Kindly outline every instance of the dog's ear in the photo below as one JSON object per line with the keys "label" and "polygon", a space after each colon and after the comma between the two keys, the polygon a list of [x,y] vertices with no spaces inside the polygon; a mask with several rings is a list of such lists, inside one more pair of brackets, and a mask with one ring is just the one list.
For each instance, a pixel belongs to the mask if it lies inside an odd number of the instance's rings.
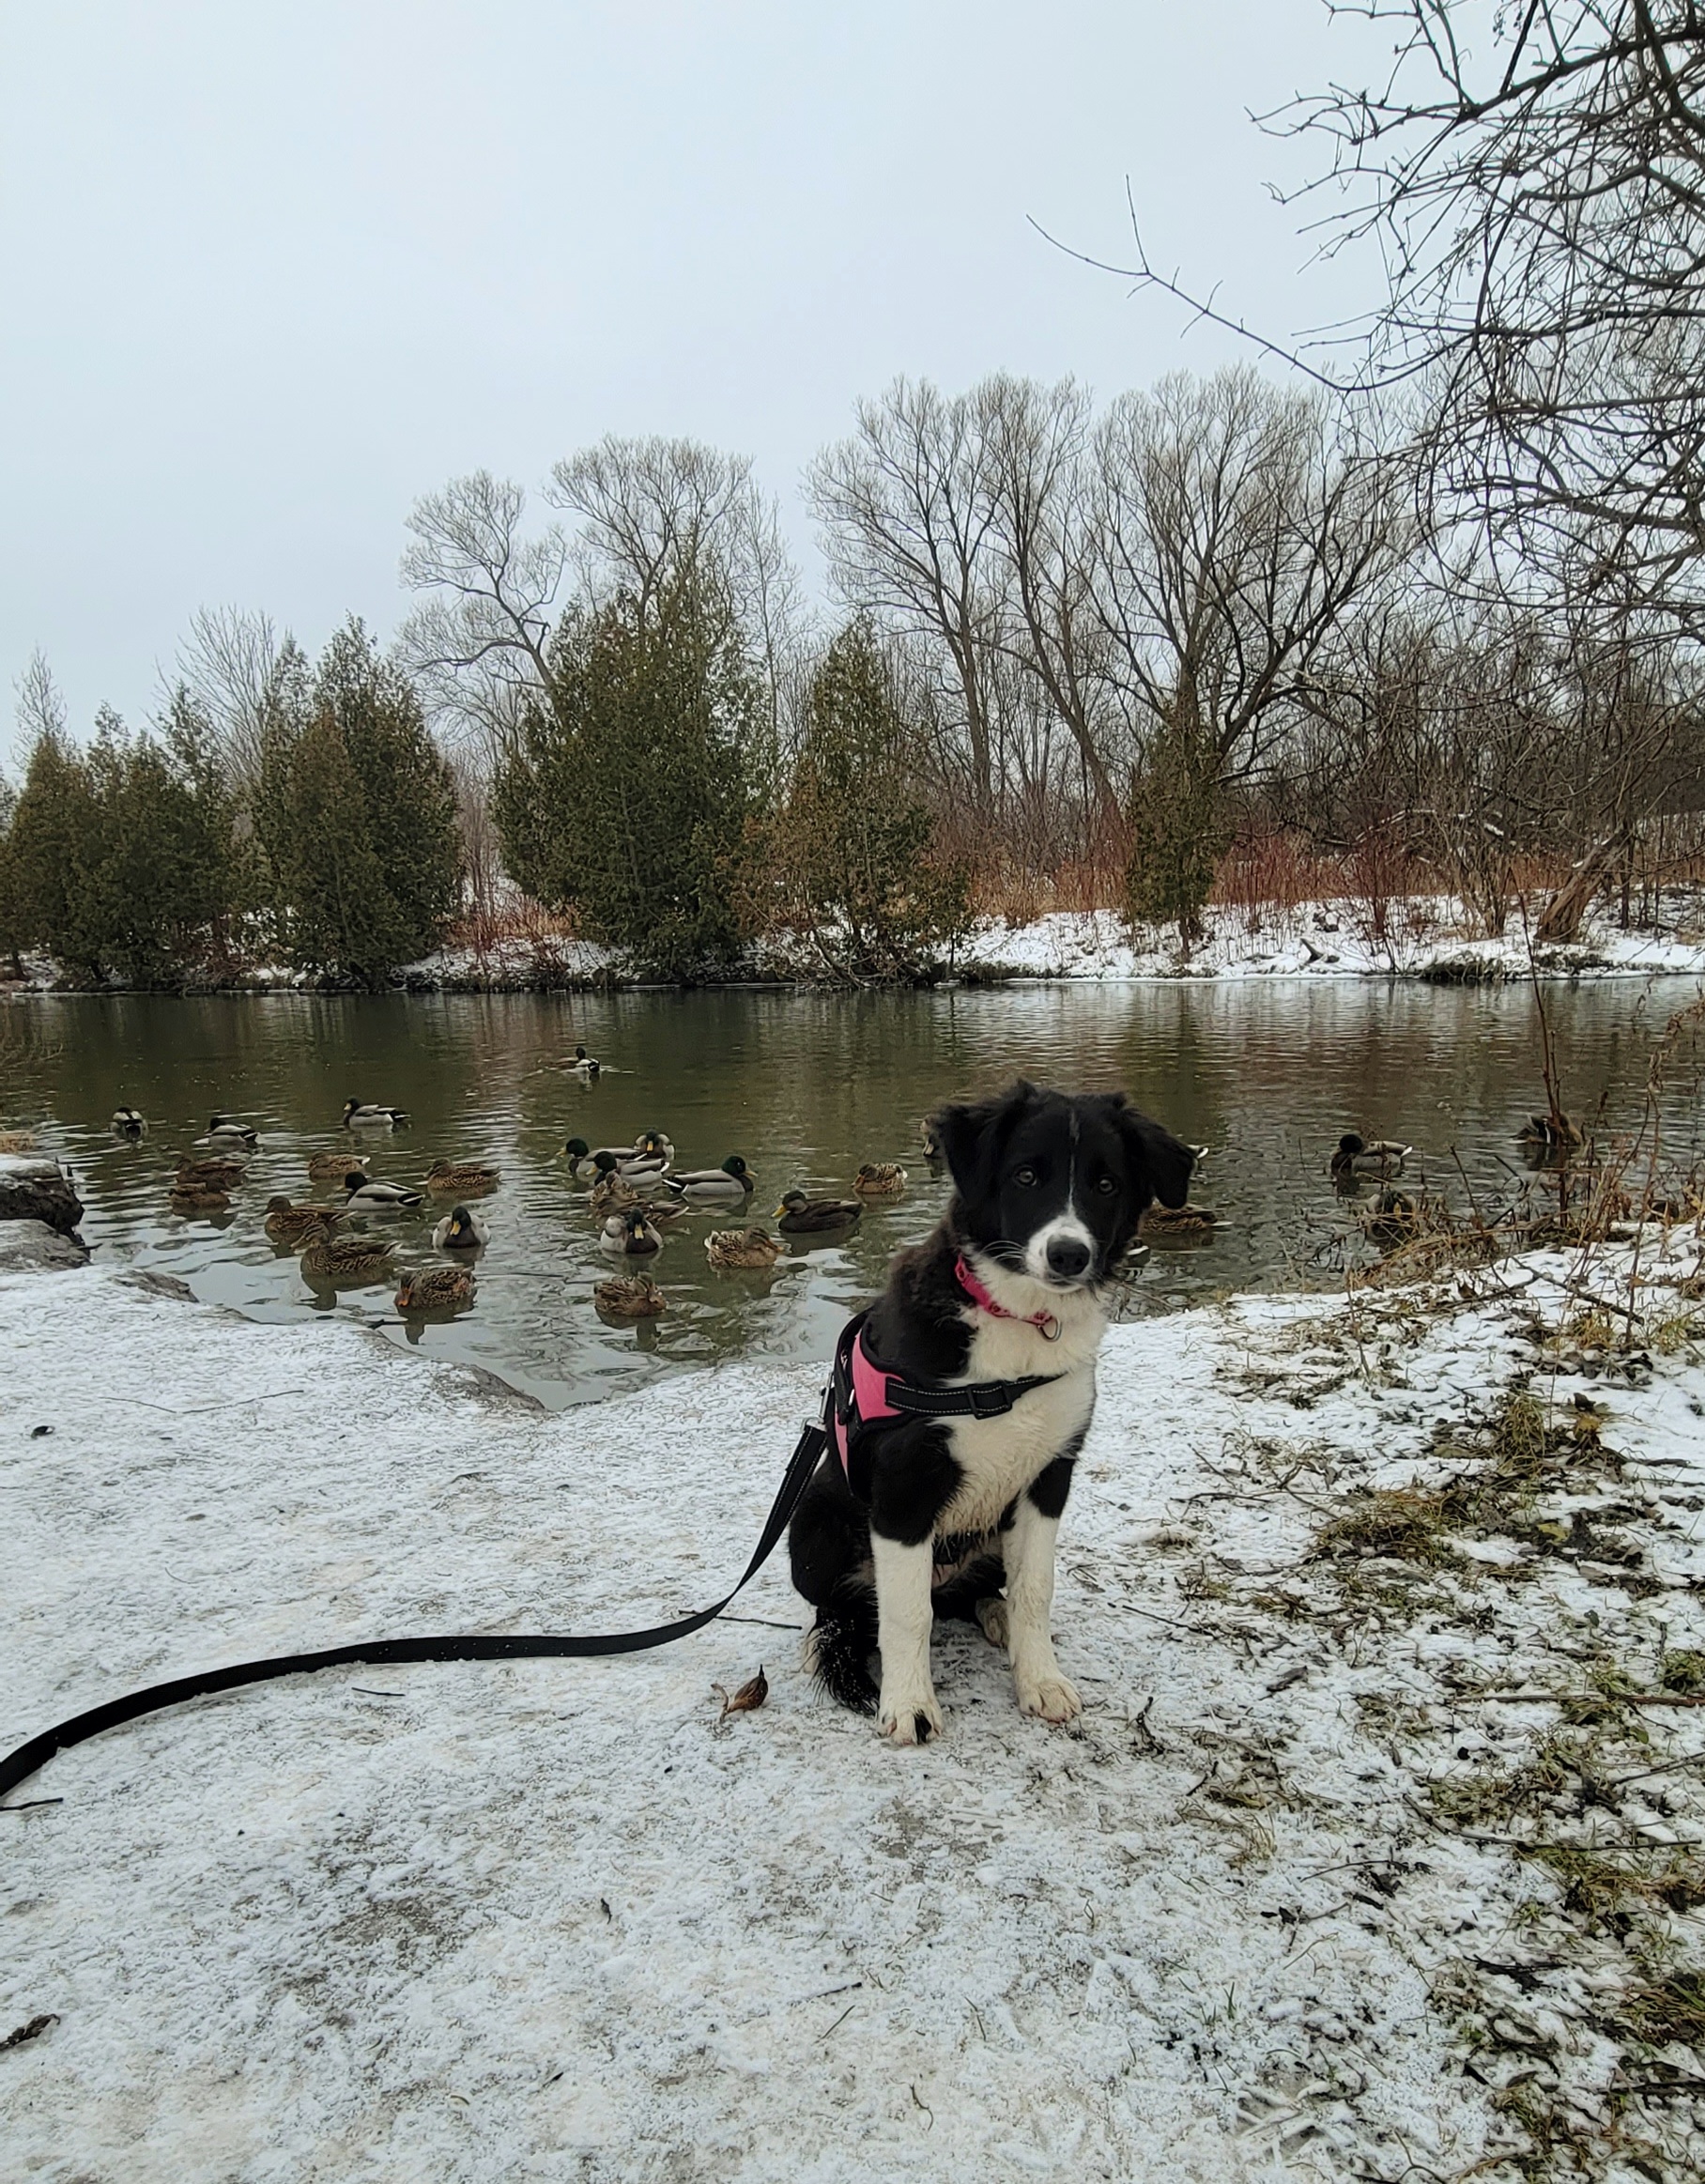
{"label": "dog's ear", "polygon": [[1131,1162],[1133,1186],[1144,1205],[1152,1198],[1174,1209],[1186,1204],[1190,1175],[1195,1163],[1195,1153],[1162,1126],[1129,1105],[1125,1094],[1114,1095],[1113,1107],[1114,1122],[1125,1141]]}
{"label": "dog's ear", "polygon": [[1035,1085],[1021,1079],[995,1097],[976,1103],[951,1103],[936,1111],[929,1119],[955,1186],[962,1195],[972,1195],[989,1182],[999,1130],[997,1127],[1024,1113],[1039,1097]]}

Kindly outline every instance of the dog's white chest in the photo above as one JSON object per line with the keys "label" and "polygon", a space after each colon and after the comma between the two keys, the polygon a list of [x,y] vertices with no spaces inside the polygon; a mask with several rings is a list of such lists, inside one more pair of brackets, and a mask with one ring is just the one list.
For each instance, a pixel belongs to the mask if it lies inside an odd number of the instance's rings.
{"label": "dog's white chest", "polygon": [[968,1381],[1011,1380],[1046,1373],[1055,1377],[1020,1397],[1010,1411],[997,1418],[955,1420],[951,1429],[949,1449],[963,1472],[962,1484],[937,1523],[940,1534],[972,1532],[993,1528],[1005,1510],[1086,1426],[1094,1405],[1095,1354],[1105,1324],[1098,1313],[1092,1322],[1065,1329],[1058,1344],[1047,1345],[1033,1328],[1003,1321],[982,1322],[974,1336],[965,1377]]}

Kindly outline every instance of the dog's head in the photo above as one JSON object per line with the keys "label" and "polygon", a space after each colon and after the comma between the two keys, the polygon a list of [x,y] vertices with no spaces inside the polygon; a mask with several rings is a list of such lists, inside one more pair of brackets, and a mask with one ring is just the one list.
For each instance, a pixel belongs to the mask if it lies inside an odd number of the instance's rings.
{"label": "dog's head", "polygon": [[955,1186],[954,1226],[963,1239],[1010,1269],[1059,1288],[1083,1288],[1105,1277],[1128,1250],[1144,1208],[1157,1198],[1175,1208],[1184,1203],[1194,1157],[1188,1146],[1129,1105],[1124,1093],[1069,1096],[1020,1082],[988,1102],[945,1106],[931,1119]]}

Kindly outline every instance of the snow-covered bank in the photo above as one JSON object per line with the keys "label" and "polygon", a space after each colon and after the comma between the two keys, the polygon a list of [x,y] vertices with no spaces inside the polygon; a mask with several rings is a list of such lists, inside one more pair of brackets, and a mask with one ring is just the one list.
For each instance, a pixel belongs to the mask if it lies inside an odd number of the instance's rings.
{"label": "snow-covered bank", "polygon": [[[1050,914],[1019,926],[991,920],[980,926],[963,960],[1045,978],[1118,981],[1159,978],[1284,976],[1405,977],[1467,984],[1530,975],[1528,947],[1516,917],[1498,939],[1482,937],[1462,904],[1443,897],[1399,900],[1388,905],[1382,931],[1376,931],[1366,906],[1338,901],[1250,910],[1216,904],[1206,911],[1204,939],[1187,952],[1171,929],[1132,929],[1114,911]],[[1533,968],[1555,977],[1649,976],[1665,973],[1705,975],[1705,903],[1691,894],[1667,899],[1657,927],[1625,931],[1606,917],[1589,918],[1574,942],[1533,950]]]}
{"label": "snow-covered bank", "polygon": [[[1446,896],[1398,899],[1386,905],[1376,929],[1370,906],[1343,900],[1249,907],[1212,905],[1204,913],[1204,938],[1187,950],[1172,927],[1131,928],[1114,909],[1049,913],[1022,922],[984,918],[953,955],[951,975],[991,982],[1009,977],[1111,982],[1292,976],[1428,979],[1440,983],[1482,983],[1540,975],[1566,978],[1705,974],[1705,894],[1689,888],[1665,896],[1655,924],[1625,929],[1606,915],[1589,916],[1574,942],[1528,949],[1518,917],[1498,938],[1485,938],[1463,903]],[[395,986],[408,992],[492,992],[558,991],[633,984],[637,974],[623,952],[589,941],[519,931],[483,946],[450,946],[392,974]],[[822,983],[821,954],[784,934],[755,944],[744,976],[767,983]],[[318,976],[276,965],[257,965],[234,976],[216,990],[257,993],[320,990]],[[25,958],[25,981],[0,991],[60,991],[58,967],[46,959]]]}
{"label": "snow-covered bank", "polygon": [[[1705,1743],[1701,1711],[1621,1701],[1705,1646],[1697,1234],[1648,1247],[1652,1354],[1618,1364],[1559,1259],[1496,1269],[1479,1300],[1258,1299],[1115,1330],[1065,1534],[1056,1633],[1091,1711],[1069,1731],[1020,1719],[1002,1664],[968,1628],[937,1638],[945,1742],[899,1753],[819,1700],[798,1671],[792,1631],[733,1621],[633,1661],[357,1670],[263,1687],[142,1722],[64,1756],[15,1797],[63,1800],[3,1817],[8,1896],[0,2030],[57,2020],[0,2057],[7,2174],[53,2180],[752,2179],[1065,2177],[1445,2176],[1554,2131],[1606,2176],[1684,2176],[1705,2157],[1700,2066],[1652,2014],[1663,1968],[1705,1956],[1688,1846],[1705,1834],[1705,1781],[1686,1764],[1617,1787]],[[5,1741],[142,1681],[254,1653],[420,1629],[621,1627],[702,1605],[739,1569],[815,1386],[813,1375],[740,1366],[550,1418],[349,1327],[263,1327],[89,1270],[0,1277]],[[1436,1491],[1519,1379],[1560,1419],[1509,1519]],[[1539,1838],[1614,1843],[1629,1895],[1593,1922],[1568,1906],[1580,1877],[1536,1852]],[[741,1599],[737,1614],[796,1626],[802,1616],[777,1562]],[[732,1686],[765,1663],[770,1702],[716,1729],[713,1683]],[[1423,1507],[1450,1519],[1404,1546]]]}

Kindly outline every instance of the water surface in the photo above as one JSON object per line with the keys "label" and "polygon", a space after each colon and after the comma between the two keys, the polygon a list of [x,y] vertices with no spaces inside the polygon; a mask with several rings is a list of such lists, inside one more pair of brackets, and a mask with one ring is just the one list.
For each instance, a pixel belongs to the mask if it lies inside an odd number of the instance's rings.
{"label": "water surface", "polygon": [[[585,1401],[720,1358],[821,1361],[847,1310],[875,1292],[891,1252],[927,1233],[945,1194],[918,1152],[917,1118],[946,1095],[991,1088],[1019,1071],[1068,1086],[1119,1086],[1181,1135],[1213,1148],[1191,1194],[1223,1219],[1211,1243],[1153,1253],[1135,1276],[1129,1310],[1159,1312],[1217,1290],[1341,1282],[1345,1218],[1325,1174],[1331,1145],[1349,1127],[1414,1143],[1422,1156],[1410,1174],[1495,1201],[1521,1177],[1513,1131],[1542,1098],[1532,996],[1524,990],[1280,979],[842,995],[754,992],[561,996],[24,997],[0,1009],[0,1126],[32,1125],[74,1167],[98,1256],[178,1275],[201,1297],[271,1321],[335,1311],[383,1325],[390,1340],[484,1366],[554,1406]],[[494,1230],[472,1313],[448,1325],[397,1325],[387,1286],[318,1295],[261,1231],[269,1193],[307,1198],[306,1153],[350,1142],[337,1121],[348,1096],[408,1107],[411,1130],[361,1140],[376,1176],[417,1183],[434,1157],[497,1161],[504,1185],[482,1206]],[[592,1284],[610,1271],[585,1201],[558,1154],[567,1136],[617,1144],[652,1126],[668,1130],[684,1165],[708,1166],[740,1151],[760,1177],[750,1212],[693,1213],[671,1233],[654,1270],[670,1301],[665,1318],[637,1328],[606,1326],[592,1306]],[[1625,1125],[1639,1115],[1653,1039],[1696,987],[1669,979],[1552,989],[1547,995],[1571,1108]],[[871,1207],[851,1238],[792,1250],[772,1276],[714,1272],[702,1253],[708,1228],[772,1217],[784,1189],[844,1194],[860,1161],[894,1160],[911,1171],[903,1199]],[[239,1113],[261,1132],[261,1147],[229,1216],[179,1217],[166,1196],[175,1161],[217,1108]],[[1671,1063],[1666,1143],[1678,1159],[1699,1152],[1698,1037],[1688,1035]],[[430,1217],[388,1222],[407,1265],[431,1263]],[[105,1124],[119,1103],[140,1107],[151,1127],[138,1146],[114,1140]],[[589,1084],[567,1067],[579,1038],[608,1066]]]}

